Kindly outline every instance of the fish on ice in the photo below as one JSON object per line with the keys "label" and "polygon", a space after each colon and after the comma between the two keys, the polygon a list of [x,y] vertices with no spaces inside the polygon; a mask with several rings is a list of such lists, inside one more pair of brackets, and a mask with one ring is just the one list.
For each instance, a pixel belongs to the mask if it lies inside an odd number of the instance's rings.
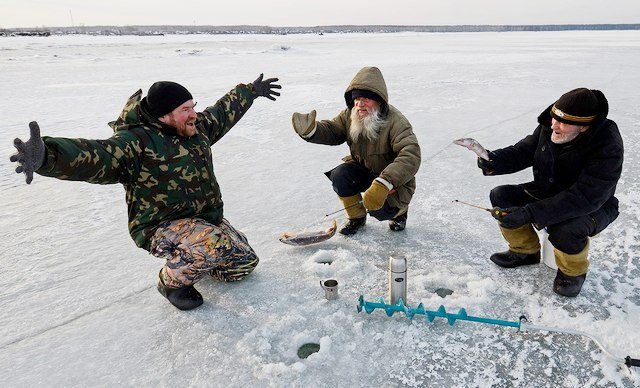
{"label": "fish on ice", "polygon": [[279,239],[282,242],[289,245],[300,246],[308,245],[321,242],[327,240],[332,237],[335,233],[337,229],[337,224],[334,218],[332,225],[328,229],[319,231],[299,232],[286,232],[282,233]]}

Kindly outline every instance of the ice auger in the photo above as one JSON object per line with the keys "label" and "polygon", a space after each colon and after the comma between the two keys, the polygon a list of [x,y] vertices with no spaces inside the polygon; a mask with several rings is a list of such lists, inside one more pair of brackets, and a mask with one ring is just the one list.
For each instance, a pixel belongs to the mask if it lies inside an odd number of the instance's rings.
{"label": "ice auger", "polygon": [[429,322],[433,322],[434,318],[446,318],[450,326],[453,326],[457,320],[468,321],[516,328],[520,331],[524,332],[531,331],[543,331],[554,332],[578,335],[587,337],[594,341],[596,344],[605,354],[616,362],[623,363],[629,367],[633,366],[640,367],[640,359],[635,359],[628,356],[624,357],[617,356],[609,352],[601,343],[599,339],[588,333],[575,330],[534,325],[529,323],[524,315],[520,317],[518,321],[511,321],[481,317],[472,316],[467,314],[466,310],[462,308],[456,313],[447,312],[444,306],[441,305],[436,311],[426,310],[421,302],[417,307],[413,308],[404,305],[403,299],[399,299],[398,304],[386,304],[383,298],[380,298],[379,302],[365,301],[362,295],[358,299],[357,310],[359,313],[364,309],[367,314],[371,313],[376,309],[381,309],[385,311],[386,315],[390,317],[397,312],[401,312],[405,314],[408,319],[412,319],[415,315],[424,315]]}

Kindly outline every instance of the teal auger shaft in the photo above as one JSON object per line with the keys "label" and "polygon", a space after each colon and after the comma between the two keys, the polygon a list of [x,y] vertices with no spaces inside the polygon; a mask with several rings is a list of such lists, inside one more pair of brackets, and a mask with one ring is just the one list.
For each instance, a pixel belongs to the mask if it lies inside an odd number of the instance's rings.
{"label": "teal auger shaft", "polygon": [[365,301],[362,295],[358,299],[357,311],[360,312],[364,309],[367,314],[371,313],[376,309],[381,309],[385,311],[386,315],[390,317],[396,312],[401,312],[405,314],[408,319],[412,319],[416,314],[421,315],[425,315],[426,319],[431,323],[436,318],[446,318],[450,326],[453,326],[457,320],[469,321],[504,326],[513,327],[520,329],[520,322],[501,320],[482,317],[471,316],[467,314],[465,309],[461,308],[457,313],[450,313],[446,311],[445,307],[441,305],[436,311],[425,310],[422,302],[415,308],[406,307],[401,298],[396,305],[385,304],[383,297],[377,302]]}
{"label": "teal auger shaft", "polygon": [[539,326],[528,323],[526,317],[521,316],[518,322],[494,319],[481,317],[469,316],[463,307],[456,313],[448,313],[442,304],[436,311],[425,310],[421,302],[416,308],[410,308],[404,305],[403,299],[399,299],[398,303],[394,305],[386,304],[381,297],[379,302],[365,301],[361,294],[358,299],[357,310],[359,314],[364,309],[367,314],[371,313],[376,309],[381,309],[385,311],[386,315],[390,317],[396,312],[402,312],[406,315],[408,319],[412,319],[416,314],[425,315],[427,320],[431,323],[437,317],[442,318],[446,318],[451,327],[458,320],[462,320],[503,326],[514,327],[523,332],[534,330],[562,333],[584,336],[592,340],[608,357],[617,362],[623,363],[628,367],[640,367],[640,359],[635,359],[628,356],[624,357],[616,356],[609,351],[602,345],[600,340],[591,334],[575,330],[550,327]]}

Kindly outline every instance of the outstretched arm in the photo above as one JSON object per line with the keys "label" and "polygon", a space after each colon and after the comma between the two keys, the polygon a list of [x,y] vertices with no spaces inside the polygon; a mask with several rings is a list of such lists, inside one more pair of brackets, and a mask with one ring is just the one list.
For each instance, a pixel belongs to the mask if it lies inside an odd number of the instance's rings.
{"label": "outstretched arm", "polygon": [[263,73],[258,78],[248,85],[240,84],[221,98],[213,105],[208,107],[202,112],[198,114],[198,120],[205,128],[210,145],[214,144],[228,132],[244,115],[252,105],[255,98],[260,97],[265,97],[273,101],[281,94],[274,89],[281,89],[281,85],[275,84],[279,78],[269,78],[263,81]]}
{"label": "outstretched arm", "polygon": [[127,181],[138,164],[137,156],[141,147],[139,140],[129,131],[119,131],[111,138],[104,140],[73,139],[63,138],[41,137],[39,125],[35,121],[30,123],[31,137],[26,143],[17,138],[14,142],[18,152],[9,159],[18,163],[17,173],[25,172],[27,184],[32,181],[34,171],[41,175],[66,180],[82,181],[101,184],[120,183]]}
{"label": "outstretched arm", "polygon": [[329,120],[316,121],[316,111],[312,110],[311,112],[306,114],[295,112],[292,116],[292,122],[295,132],[306,141],[313,143],[329,145],[338,145],[343,143],[347,140],[346,136],[347,132],[347,125],[346,121],[348,116],[348,110],[344,110],[333,119]]}
{"label": "outstretched arm", "polygon": [[487,152],[490,160],[478,159],[478,165],[482,170],[484,175],[498,175],[509,174],[517,172],[532,166],[534,156],[542,131],[542,126],[538,125],[534,132],[513,145],[508,147]]}

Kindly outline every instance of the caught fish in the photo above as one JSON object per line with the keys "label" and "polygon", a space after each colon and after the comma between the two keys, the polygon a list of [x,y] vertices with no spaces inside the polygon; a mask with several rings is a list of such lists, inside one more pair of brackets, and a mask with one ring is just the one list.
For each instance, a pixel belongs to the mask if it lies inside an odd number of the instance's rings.
{"label": "caught fish", "polygon": [[485,160],[489,161],[489,156],[486,150],[479,142],[472,138],[463,138],[452,141],[453,143],[458,145],[463,146],[476,153],[477,156]]}
{"label": "caught fish", "polygon": [[333,220],[332,226],[327,229],[323,231],[303,232],[298,233],[294,232],[286,232],[282,233],[279,239],[283,243],[296,246],[301,246],[308,245],[321,242],[327,240],[332,237],[335,233],[337,229],[337,225],[336,220]]}

